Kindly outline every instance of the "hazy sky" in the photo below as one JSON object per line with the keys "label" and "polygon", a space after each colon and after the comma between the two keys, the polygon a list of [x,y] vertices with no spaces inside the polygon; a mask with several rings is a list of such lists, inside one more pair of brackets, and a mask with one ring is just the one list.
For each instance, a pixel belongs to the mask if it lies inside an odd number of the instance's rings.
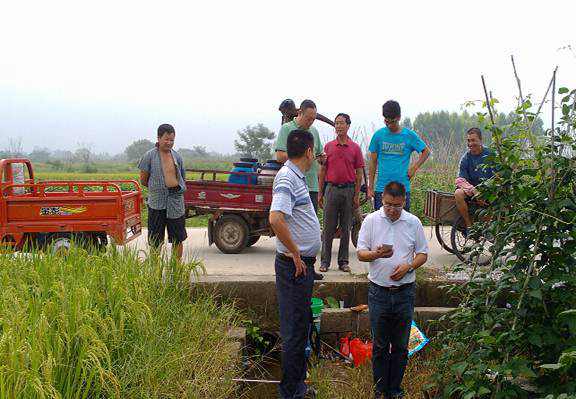
{"label": "hazy sky", "polygon": [[[0,149],[5,148],[9,139],[21,138],[26,152],[36,147],[73,150],[84,144],[96,152],[118,153],[137,138],[155,139],[156,126],[165,122],[174,124],[177,134],[176,147],[206,146],[208,150],[233,153],[237,129],[262,122],[277,133],[281,117],[276,108],[285,97],[299,102],[308,97],[317,103],[319,112],[331,117],[340,112],[350,113],[354,126],[368,129],[382,124],[381,104],[392,97],[402,103],[403,115],[413,117],[420,112],[440,110],[458,111],[464,101],[484,98],[479,75],[484,74],[489,88],[501,101],[500,110],[510,111],[517,91],[509,56],[514,54],[525,93],[533,93],[536,101],[542,98],[554,68],[558,64],[558,86],[576,87],[576,1],[566,1],[333,1],[119,1],[0,1]],[[316,122],[325,138],[333,133],[326,125]],[[573,50],[558,50],[571,44]]]}

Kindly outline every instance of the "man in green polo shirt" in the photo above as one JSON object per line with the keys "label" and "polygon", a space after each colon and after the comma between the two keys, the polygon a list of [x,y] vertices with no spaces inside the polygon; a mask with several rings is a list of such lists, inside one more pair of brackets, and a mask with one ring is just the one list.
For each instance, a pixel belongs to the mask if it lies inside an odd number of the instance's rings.
{"label": "man in green polo shirt", "polygon": [[[277,161],[283,163],[288,160],[287,149],[287,138],[291,131],[298,129],[302,129],[310,132],[314,138],[314,153],[317,159],[322,163],[324,158],[323,149],[318,130],[312,125],[317,116],[317,108],[315,104],[312,100],[307,99],[302,102],[297,116],[293,120],[283,124],[279,132],[275,147]],[[310,169],[305,173],[305,177],[310,197],[316,213],[318,209],[318,196],[319,186],[318,181],[319,163],[315,160]],[[321,274],[314,272],[315,279],[319,280],[323,278]]]}
{"label": "man in green polo shirt", "polygon": [[[318,130],[312,125],[316,118],[317,114],[317,109],[315,103],[311,100],[304,100],[301,104],[297,117],[290,121],[282,125],[275,145],[276,159],[283,164],[288,159],[287,152],[287,138],[290,132],[297,129],[301,129],[309,131],[314,136],[314,152],[317,158],[322,156],[323,149]],[[315,160],[311,168],[305,175],[309,193],[316,212],[318,208],[318,193],[319,189],[318,180],[319,164]]]}

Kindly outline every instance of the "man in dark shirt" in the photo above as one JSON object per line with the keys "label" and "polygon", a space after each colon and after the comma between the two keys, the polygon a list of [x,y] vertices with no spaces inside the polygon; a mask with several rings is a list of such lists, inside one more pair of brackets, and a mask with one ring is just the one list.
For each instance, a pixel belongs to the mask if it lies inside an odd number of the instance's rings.
{"label": "man in dark shirt", "polygon": [[490,154],[490,150],[482,145],[482,134],[480,129],[476,128],[472,128],[467,131],[467,144],[469,151],[461,158],[460,163],[458,176],[456,179],[456,186],[455,197],[457,209],[462,216],[467,227],[472,225],[467,199],[471,197],[476,197],[479,193],[476,186],[486,179],[491,178],[493,174],[493,169],[485,167],[484,162],[485,158]]}

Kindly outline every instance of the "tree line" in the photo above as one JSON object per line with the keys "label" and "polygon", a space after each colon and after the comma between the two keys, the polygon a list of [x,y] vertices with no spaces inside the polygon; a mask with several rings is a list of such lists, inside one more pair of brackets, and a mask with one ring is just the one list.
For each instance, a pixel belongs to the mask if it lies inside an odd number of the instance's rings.
{"label": "tree line", "polygon": [[[491,141],[490,131],[479,120],[478,115],[465,110],[461,113],[444,111],[428,112],[418,114],[413,120],[407,117],[403,119],[402,125],[417,132],[426,142],[436,156],[450,160],[460,157],[466,147],[465,132],[472,127],[480,127],[484,132],[484,144],[489,145]],[[9,140],[6,148],[0,150],[0,158],[19,157],[26,157],[35,162],[52,162],[57,161],[70,162],[78,162],[88,164],[97,161],[126,161],[135,162],[139,160],[145,152],[154,147],[155,143],[147,139],[142,139],[135,141],[126,147],[122,153],[114,155],[93,153],[90,146],[82,146],[75,151],[51,150],[47,148],[35,148],[31,153],[25,153],[22,149],[21,140]],[[274,158],[274,151],[273,147],[276,136],[275,132],[262,124],[253,125],[237,131],[238,138],[234,142],[236,154],[223,154],[209,151],[203,146],[194,146],[190,148],[181,148],[177,150],[184,159],[195,160],[227,160],[232,161],[242,157],[256,158],[262,161]],[[513,120],[514,114],[496,113],[495,118],[497,126],[509,125]],[[543,134],[543,121],[538,117],[533,124],[533,132],[539,135]]]}

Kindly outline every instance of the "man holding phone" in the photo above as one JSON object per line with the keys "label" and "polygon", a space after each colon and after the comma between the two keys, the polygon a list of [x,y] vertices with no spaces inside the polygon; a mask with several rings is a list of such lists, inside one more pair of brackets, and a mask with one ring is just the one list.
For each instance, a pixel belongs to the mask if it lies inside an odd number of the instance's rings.
{"label": "man holding phone", "polygon": [[427,261],[428,246],[421,220],[404,210],[406,198],[406,191],[404,185],[397,181],[392,181],[384,187],[382,199],[383,205],[381,209],[370,214],[364,220],[358,237],[357,254],[359,261],[370,262],[368,278],[370,280],[368,302],[373,344],[373,370],[375,390],[375,398],[403,398],[401,385],[408,358],[408,349],[415,296],[415,270]]}

